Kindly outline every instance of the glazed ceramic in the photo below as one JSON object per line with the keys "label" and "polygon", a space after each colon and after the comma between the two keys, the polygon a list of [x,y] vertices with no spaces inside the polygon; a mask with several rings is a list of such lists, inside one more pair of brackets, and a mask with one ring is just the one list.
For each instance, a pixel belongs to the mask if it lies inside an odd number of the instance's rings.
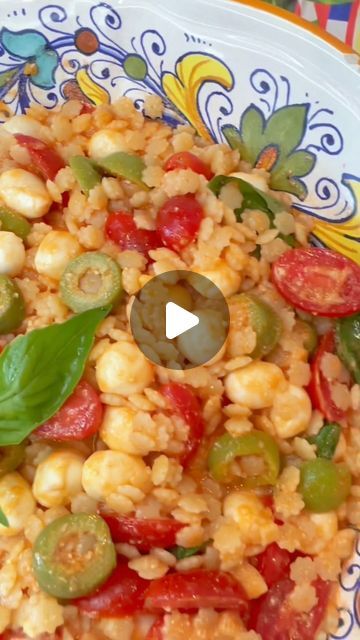
{"label": "glazed ceramic", "polygon": [[[347,46],[291,15],[256,2],[239,3],[222,0],[136,0],[104,2],[77,0],[49,3],[44,0],[13,2],[0,0],[0,112],[22,113],[33,100],[51,109],[67,98],[76,97],[92,104],[105,103],[121,95],[130,96],[141,110],[146,94],[160,95],[165,103],[164,119],[168,124],[190,123],[204,138],[227,142],[240,150],[243,159],[272,172],[271,187],[292,193],[295,207],[315,218],[313,242],[334,248],[360,263],[360,167],[358,146],[360,127],[360,60]],[[342,621],[334,639],[360,640],[360,549],[359,544],[340,581],[339,600]]]}

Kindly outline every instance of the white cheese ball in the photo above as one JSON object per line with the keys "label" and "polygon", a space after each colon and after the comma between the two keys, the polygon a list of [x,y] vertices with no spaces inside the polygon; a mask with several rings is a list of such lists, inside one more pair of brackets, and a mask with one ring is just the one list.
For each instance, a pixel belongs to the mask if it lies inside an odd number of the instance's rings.
{"label": "white cheese ball", "polygon": [[309,425],[312,415],[312,406],[309,396],[303,388],[293,385],[289,385],[286,390],[276,395],[274,401],[270,416],[275,428],[277,435],[282,438],[291,438],[305,431]]}
{"label": "white cheese ball", "polygon": [[58,280],[60,279],[66,267],[70,261],[80,255],[82,248],[76,237],[67,231],[59,230],[53,230],[46,235],[41,242],[37,250],[34,261],[36,269],[38,273],[52,278]]}
{"label": "white cheese ball", "polygon": [[88,146],[88,151],[90,158],[99,159],[116,152],[128,150],[125,142],[124,135],[118,131],[110,129],[101,129],[91,136]]}
{"label": "white cheese ball", "polygon": [[29,219],[34,219],[45,215],[49,210],[52,203],[52,200],[44,182],[37,176],[30,172],[20,168],[14,168],[3,172],[0,176],[0,197],[7,206]]}
{"label": "white cheese ball", "polygon": [[0,536],[10,537],[16,535],[22,531],[26,525],[30,516],[35,512],[36,504],[30,486],[22,476],[18,472],[13,472],[5,475],[0,481],[0,505],[2,510],[9,522],[9,528],[0,524]]}
{"label": "white cheese ball", "polygon": [[2,127],[11,134],[21,134],[31,136],[40,140],[46,143],[52,140],[49,129],[38,121],[27,115],[16,115],[3,122]]}
{"label": "white cheese ball", "polygon": [[19,275],[23,269],[25,262],[26,254],[23,242],[18,236],[11,232],[5,231],[0,231],[0,275],[7,275],[13,277]]}
{"label": "white cheese ball", "polygon": [[234,404],[238,403],[252,409],[260,409],[272,406],[276,395],[282,390],[286,388],[286,381],[282,370],[276,365],[268,362],[256,361],[245,367],[236,370],[228,374],[225,379],[225,390],[228,397]]}
{"label": "white cheese ball", "polygon": [[67,450],[58,450],[51,454],[37,467],[33,484],[33,494],[39,504],[46,507],[64,506],[70,503],[72,497],[79,494],[82,489],[82,470],[84,459],[82,455],[75,451]]}
{"label": "white cheese ball", "polygon": [[137,455],[144,455],[148,453],[147,449],[145,450],[133,442],[134,422],[137,413],[133,408],[124,407],[108,406],[105,410],[103,420],[99,434],[101,438],[111,450],[120,451],[130,454]]}
{"label": "white cheese ball", "polygon": [[152,366],[140,350],[135,344],[123,341],[113,344],[101,355],[97,362],[96,369],[96,377],[99,388],[104,393],[113,393],[127,396],[136,393],[140,393],[151,384],[154,378],[154,371]]}

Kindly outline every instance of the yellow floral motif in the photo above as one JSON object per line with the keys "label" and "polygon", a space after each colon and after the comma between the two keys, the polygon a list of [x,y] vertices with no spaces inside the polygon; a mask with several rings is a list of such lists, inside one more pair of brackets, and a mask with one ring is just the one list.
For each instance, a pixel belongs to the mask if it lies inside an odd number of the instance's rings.
{"label": "yellow floral motif", "polygon": [[110,97],[107,91],[93,80],[85,68],[83,68],[76,72],[76,80],[80,88],[84,95],[90,99],[93,104],[98,105],[110,102]]}
{"label": "yellow floral motif", "polygon": [[344,223],[334,224],[323,222],[317,222],[313,230],[315,236],[328,247],[337,251],[350,258],[360,264],[360,181],[357,179],[347,179],[345,183],[351,190],[354,197],[356,215],[350,220]]}
{"label": "yellow floral motif", "polygon": [[163,89],[170,100],[187,118],[192,125],[202,137],[210,141],[212,140],[210,133],[204,123],[198,108],[198,95],[201,88],[205,83],[210,82],[217,83],[229,91],[233,86],[233,78],[228,68],[220,61],[208,55],[197,53],[191,53],[186,55],[176,63],[175,74],[167,72],[163,75],[162,82]]}

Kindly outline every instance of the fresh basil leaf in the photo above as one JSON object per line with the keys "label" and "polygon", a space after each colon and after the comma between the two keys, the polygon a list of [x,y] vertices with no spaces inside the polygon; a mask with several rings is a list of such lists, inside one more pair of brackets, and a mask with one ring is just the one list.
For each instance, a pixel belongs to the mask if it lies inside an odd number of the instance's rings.
{"label": "fresh basil leaf", "polygon": [[8,520],[6,516],[0,506],[0,524],[4,526],[5,527],[9,527],[10,525]]}
{"label": "fresh basil leaf", "polygon": [[109,313],[109,308],[97,308],[80,314],[61,324],[55,324],[18,337],[6,347],[0,358],[0,445],[15,445],[20,443],[36,428],[54,415],[70,395],[81,378],[90,351],[92,347],[96,329],[100,322]]}
{"label": "fresh basil leaf", "polygon": [[243,179],[232,176],[224,176],[220,175],[212,179],[207,185],[216,196],[219,196],[222,188],[227,184],[232,183],[236,185],[243,196],[243,202],[241,208],[237,208],[234,212],[240,222],[241,219],[241,215],[245,209],[254,209],[263,211],[268,215],[271,221],[273,221],[275,214],[284,211],[284,205],[280,202],[271,196],[254,187]]}
{"label": "fresh basil leaf", "polygon": [[[221,190],[226,184],[233,183],[237,185],[243,197],[243,202],[241,208],[236,208],[234,212],[238,222],[242,222],[242,214],[245,209],[250,209],[259,210],[267,214],[270,222],[270,226],[274,228],[274,219],[276,214],[284,210],[283,204],[271,196],[254,187],[250,184],[242,179],[234,176],[217,176],[208,183],[208,187],[216,196],[220,195]],[[280,238],[291,247],[299,246],[299,244],[293,235],[278,234]]]}
{"label": "fresh basil leaf", "polygon": [[317,435],[309,437],[308,440],[311,444],[315,444],[317,448],[317,456],[322,458],[331,459],[333,458],[340,437],[341,431],[341,426],[337,423],[328,423],[322,427]]}
{"label": "fresh basil leaf", "polygon": [[205,551],[209,541],[207,541],[201,545],[194,547],[190,548],[186,548],[181,546],[176,546],[169,550],[176,558],[177,560],[181,560],[196,555]]}

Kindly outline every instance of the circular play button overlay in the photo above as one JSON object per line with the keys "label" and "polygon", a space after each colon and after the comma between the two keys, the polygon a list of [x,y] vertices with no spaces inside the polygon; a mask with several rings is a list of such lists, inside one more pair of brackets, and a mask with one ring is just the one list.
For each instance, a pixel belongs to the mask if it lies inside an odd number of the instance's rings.
{"label": "circular play button overlay", "polygon": [[209,363],[221,357],[229,329],[229,311],[225,298],[217,286],[208,278],[190,271],[174,270],[154,277],[136,294],[131,310],[130,321],[133,336],[138,346],[147,358],[156,364],[173,369],[187,369]]}

